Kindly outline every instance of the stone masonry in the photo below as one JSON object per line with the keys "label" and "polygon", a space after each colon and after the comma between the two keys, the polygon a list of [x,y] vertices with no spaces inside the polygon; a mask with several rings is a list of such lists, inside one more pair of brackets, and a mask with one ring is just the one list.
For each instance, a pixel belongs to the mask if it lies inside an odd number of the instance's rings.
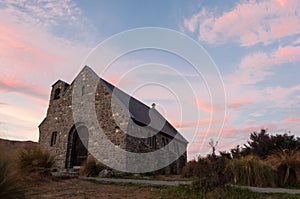
{"label": "stone masonry", "polygon": [[[39,126],[40,135],[39,140],[41,147],[48,150],[55,155],[57,169],[68,169],[83,164],[88,157],[94,156],[97,146],[102,144],[103,136],[101,137],[94,123],[89,123],[91,116],[88,110],[79,112],[79,117],[75,123],[73,117],[77,110],[73,110],[72,105],[72,96],[78,97],[83,106],[89,103],[88,99],[94,98],[94,104],[90,107],[95,109],[97,120],[107,139],[111,141],[116,147],[130,152],[139,153],[147,153],[155,151],[164,147],[171,157],[181,149],[187,147],[187,142],[176,130],[173,126],[162,117],[154,107],[150,108],[139,101],[123,92],[99,77],[86,65],[71,84],[58,80],[52,87],[49,104],[46,117]],[[176,174],[180,173],[187,160],[186,151],[176,160],[172,161],[172,163],[157,171],[158,173],[167,174]],[[129,158],[114,160],[113,150],[107,151],[104,150],[100,152],[102,157],[109,153],[108,161],[113,161],[117,164],[121,162],[126,163]],[[160,129],[156,129],[154,125],[150,125],[149,115],[153,114],[156,122],[165,121],[164,125]],[[92,87],[89,83],[89,80],[95,78],[100,79],[95,92],[93,92]],[[163,156],[154,158],[157,160],[152,162],[166,161],[167,157]],[[143,138],[134,136],[134,135],[148,135]],[[76,80],[80,80],[81,84],[75,84]],[[113,90],[117,89],[118,93],[114,95]],[[74,92],[75,87],[78,92]]]}

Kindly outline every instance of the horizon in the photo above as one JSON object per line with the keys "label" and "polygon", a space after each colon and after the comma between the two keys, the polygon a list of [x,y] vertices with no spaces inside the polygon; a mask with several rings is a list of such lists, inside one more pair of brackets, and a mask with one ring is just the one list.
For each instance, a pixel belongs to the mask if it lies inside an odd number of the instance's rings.
{"label": "horizon", "polygon": [[[95,63],[90,66],[99,76],[150,107],[154,101],[159,112],[185,137],[193,142],[188,151],[190,160],[199,154],[207,154],[211,149],[208,143],[211,138],[218,142],[217,151],[227,150],[247,142],[251,133],[266,128],[271,135],[277,134],[290,133],[296,137],[300,137],[300,81],[298,76],[300,72],[300,17],[298,13],[300,2],[296,0],[287,1],[283,0],[243,1],[188,1],[184,3],[177,1],[128,2],[108,1],[94,1],[84,2],[79,0],[22,2],[6,0],[0,3],[0,31],[1,72],[0,77],[0,138],[21,141],[38,141],[38,126],[46,116],[52,84],[59,80],[71,83],[80,71],[90,52],[100,43],[114,35],[131,29],[147,27],[155,27],[171,29],[186,35],[201,45],[218,68],[225,87],[227,112],[223,130],[220,136],[213,128],[207,133],[213,113],[220,110],[212,110],[211,97],[205,81],[191,69],[190,63],[180,57],[168,52],[146,49],[129,53],[119,58],[104,72],[101,63]],[[180,107],[172,92],[165,92],[165,87],[139,84],[143,79],[181,90],[185,90],[177,74],[166,71],[164,67],[167,66],[176,72],[190,84],[195,92],[196,101],[185,97]],[[133,76],[127,73],[138,66],[142,66],[147,70],[137,71]],[[181,122],[181,110],[192,113]],[[194,111],[200,114],[198,118],[192,117]],[[120,49],[112,48],[112,52]]]}

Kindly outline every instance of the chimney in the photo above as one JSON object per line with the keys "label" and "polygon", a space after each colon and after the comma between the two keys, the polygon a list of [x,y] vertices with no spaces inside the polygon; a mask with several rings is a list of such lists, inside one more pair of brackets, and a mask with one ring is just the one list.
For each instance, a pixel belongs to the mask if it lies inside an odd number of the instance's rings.
{"label": "chimney", "polygon": [[152,103],[152,108],[155,109],[156,104],[154,103]]}

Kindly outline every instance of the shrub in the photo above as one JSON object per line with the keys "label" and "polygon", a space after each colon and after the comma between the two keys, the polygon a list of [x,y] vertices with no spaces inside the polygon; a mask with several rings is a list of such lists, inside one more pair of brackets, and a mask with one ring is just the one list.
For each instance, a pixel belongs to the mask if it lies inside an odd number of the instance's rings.
{"label": "shrub", "polygon": [[226,179],[224,173],[225,165],[225,161],[228,160],[224,157],[217,157],[209,156],[206,158],[199,158],[197,164],[197,166],[193,167],[197,170],[193,173],[195,173],[197,178],[194,180],[193,184],[193,188],[199,191],[203,191],[205,192],[210,191],[218,187],[222,187],[226,184]]}
{"label": "shrub", "polygon": [[281,150],[281,151],[275,154],[271,155],[267,158],[267,161],[276,169],[279,176],[278,181],[279,179],[278,183],[280,186],[285,185],[289,185],[291,186],[296,185],[300,185],[300,152],[295,150]]}
{"label": "shrub", "polygon": [[248,156],[240,158],[241,159],[233,159],[228,161],[226,165],[225,172],[232,183],[236,184],[250,186],[258,186],[262,187],[267,186],[275,186],[275,178],[276,180],[274,169],[268,164],[259,159],[257,156],[249,155]]}
{"label": "shrub", "polygon": [[106,166],[101,163],[97,162],[95,159],[91,158],[92,159],[88,159],[88,160],[83,166],[80,172],[80,173],[82,176],[93,177],[98,176],[101,171],[107,168]]}
{"label": "shrub", "polygon": [[195,176],[194,177],[199,175],[198,173],[200,169],[199,170],[199,165],[197,161],[195,160],[191,160],[193,161],[189,161],[184,167],[182,171],[182,176],[185,177],[191,177]]}
{"label": "shrub", "polygon": [[32,148],[24,149],[19,152],[18,161],[18,165],[21,171],[27,173],[27,174],[36,173],[43,176],[47,176],[51,175],[51,169],[55,162],[54,157],[54,156],[50,154],[50,152],[43,150],[39,147],[36,147]]}
{"label": "shrub", "polygon": [[17,196],[20,192],[20,188],[18,185],[18,176],[16,172],[14,170],[11,163],[11,160],[6,157],[4,157],[3,152],[0,156],[0,198],[16,198]]}

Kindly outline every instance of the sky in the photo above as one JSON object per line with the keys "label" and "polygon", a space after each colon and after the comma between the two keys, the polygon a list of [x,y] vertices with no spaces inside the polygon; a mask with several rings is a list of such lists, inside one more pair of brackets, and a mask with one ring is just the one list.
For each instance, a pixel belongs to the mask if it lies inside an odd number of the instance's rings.
{"label": "sky", "polygon": [[[33,1],[17,0],[2,0],[0,7],[0,137],[13,140],[29,140],[38,141],[38,126],[46,115],[51,87],[58,79],[71,83],[82,68],[82,64],[92,50],[100,43],[114,35],[134,28],[155,27],[171,29],[186,35],[202,46],[218,68],[223,81],[226,95],[226,113],[223,129],[221,133],[209,128],[213,114],[217,109],[213,110],[209,93],[204,80],[192,70],[192,67],[181,58],[170,53],[151,49],[132,52],[114,62],[106,73],[99,75],[149,105],[155,102],[159,111],[190,141],[188,152],[190,159],[210,152],[209,140],[218,141],[217,151],[224,151],[247,142],[251,133],[267,127],[269,134],[290,133],[300,137],[300,2],[296,0],[286,0],[238,1],[204,0],[192,1],[166,0],[143,1],[133,0],[129,1],[105,0],[95,1],[63,0],[37,0]],[[183,77],[193,87],[194,98],[176,101],[176,93],[185,89],[182,83]],[[129,71],[137,66],[143,66],[141,70],[130,75]],[[101,73],[101,65],[89,66],[98,73]],[[141,84],[142,80],[152,81],[157,84]],[[181,120],[182,111],[188,116]],[[220,117],[216,122],[223,125],[223,121]],[[179,74],[170,73],[170,68]]]}

